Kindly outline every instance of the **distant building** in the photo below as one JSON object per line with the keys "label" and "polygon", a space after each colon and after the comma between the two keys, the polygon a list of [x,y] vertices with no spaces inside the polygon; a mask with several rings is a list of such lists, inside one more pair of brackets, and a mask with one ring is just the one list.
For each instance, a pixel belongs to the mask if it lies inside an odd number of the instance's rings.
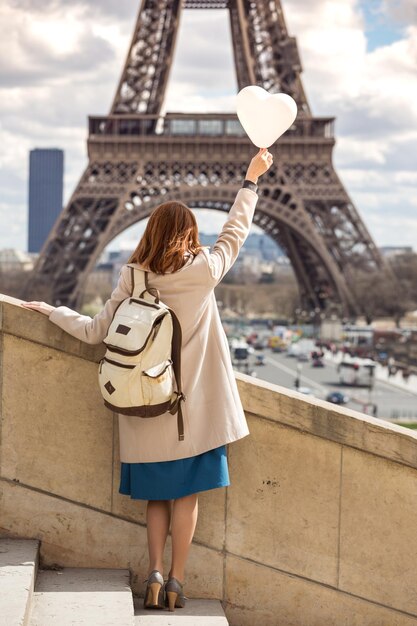
{"label": "distant building", "polygon": [[[243,274],[259,279],[263,282],[273,282],[273,273],[287,274],[292,272],[292,266],[290,261],[283,251],[272,238],[264,234],[251,233],[247,238],[233,266],[228,273],[230,278],[236,278]],[[112,273],[112,284],[114,289],[118,281],[121,266],[126,263],[137,245],[136,241],[120,241],[120,250],[104,250],[98,259],[94,272],[102,271]],[[200,232],[199,235],[202,245],[212,248],[219,235]],[[113,271],[109,270],[113,265]]]}
{"label": "distant building", "polygon": [[[256,258],[261,261],[276,261],[281,262],[282,260],[287,258],[285,254],[278,244],[269,236],[265,234],[250,233],[245,241],[243,246],[239,254],[240,257],[248,256],[252,258]],[[218,235],[212,234],[199,233],[201,244],[206,245],[213,246],[216,240]]]}
{"label": "distant building", "polygon": [[19,250],[10,248],[0,250],[0,271],[5,273],[9,272],[20,271],[29,271],[33,269],[34,264],[33,260],[31,256]]}
{"label": "distant building", "polygon": [[251,276],[257,279],[261,274],[261,261],[257,255],[247,254],[242,254],[240,253],[228,273],[229,278],[236,278],[242,275]]}
{"label": "distant building", "polygon": [[29,164],[29,205],[28,228],[28,252],[36,252],[40,251],[62,209],[63,199],[63,175],[64,153],[59,149],[53,148],[49,149],[34,149],[30,151]]}
{"label": "distant building", "polygon": [[413,250],[412,246],[383,246],[379,248],[382,255],[387,258],[401,255],[406,254],[413,254]]}
{"label": "distant building", "polygon": [[102,293],[107,291],[112,292],[117,283],[117,279],[115,285],[113,279],[114,267],[112,263],[98,263],[87,277],[85,287],[85,292],[89,293]]}
{"label": "distant building", "polygon": [[113,264],[113,269],[112,280],[113,288],[117,285],[119,278],[119,273],[122,266],[127,263],[129,258],[134,250],[134,246],[132,247],[127,241],[125,245],[121,244],[121,247],[119,251],[114,251],[109,253],[109,262]]}

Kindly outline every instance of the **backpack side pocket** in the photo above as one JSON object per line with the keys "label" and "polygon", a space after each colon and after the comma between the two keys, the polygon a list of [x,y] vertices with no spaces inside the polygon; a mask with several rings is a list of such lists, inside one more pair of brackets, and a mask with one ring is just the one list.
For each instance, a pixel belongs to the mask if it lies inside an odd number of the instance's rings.
{"label": "backpack side pocket", "polygon": [[160,363],[147,369],[142,372],[142,386],[145,403],[150,405],[163,403],[169,401],[173,395],[174,387],[174,377],[172,359],[166,359]]}

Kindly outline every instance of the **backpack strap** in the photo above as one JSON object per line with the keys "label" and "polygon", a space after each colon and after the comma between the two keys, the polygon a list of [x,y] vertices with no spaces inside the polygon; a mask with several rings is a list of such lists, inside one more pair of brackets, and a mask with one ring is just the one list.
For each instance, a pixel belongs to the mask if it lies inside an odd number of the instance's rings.
{"label": "backpack strap", "polygon": [[[146,283],[147,281],[144,275],[144,270],[139,270],[139,268],[135,268],[133,265],[128,263],[127,265],[131,271],[131,282],[132,286],[131,289],[131,297],[136,297],[138,298],[141,292],[145,288],[146,290]],[[136,280],[134,279],[136,275]]]}
{"label": "backpack strap", "polygon": [[[145,292],[148,292],[154,299],[158,305],[160,298],[159,290],[155,288],[149,286],[148,277],[148,272],[144,270],[137,268],[130,264],[127,264],[131,271],[131,280],[132,286],[131,293],[131,297],[143,298]],[[136,276],[136,282],[135,279],[135,274]]]}
{"label": "backpack strap", "polygon": [[184,427],[181,402],[187,398],[182,391],[181,382],[181,353],[182,333],[179,321],[175,313],[169,307],[173,322],[173,332],[171,352],[172,356],[174,373],[177,385],[176,398],[168,411],[172,414],[177,413],[178,441],[184,440]]}

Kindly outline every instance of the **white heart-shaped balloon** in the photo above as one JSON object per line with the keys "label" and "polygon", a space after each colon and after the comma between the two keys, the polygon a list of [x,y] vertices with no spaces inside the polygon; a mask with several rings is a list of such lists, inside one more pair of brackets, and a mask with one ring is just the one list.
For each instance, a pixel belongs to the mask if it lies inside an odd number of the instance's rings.
{"label": "white heart-shaped balloon", "polygon": [[261,87],[251,85],[243,88],[237,95],[236,105],[237,115],[241,124],[248,136],[255,146],[262,148],[269,148],[293,123],[297,114],[297,107],[296,103],[292,97],[283,93],[271,94]]}

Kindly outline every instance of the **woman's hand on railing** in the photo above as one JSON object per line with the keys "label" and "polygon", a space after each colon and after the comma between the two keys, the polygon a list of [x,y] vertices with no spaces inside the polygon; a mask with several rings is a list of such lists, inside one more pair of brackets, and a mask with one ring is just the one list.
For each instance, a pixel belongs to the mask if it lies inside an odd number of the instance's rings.
{"label": "woman's hand on railing", "polygon": [[267,148],[260,148],[258,153],[253,157],[248,167],[247,172],[245,178],[252,181],[256,184],[258,180],[258,177],[265,173],[271,166],[273,162],[273,157]]}
{"label": "woman's hand on railing", "polygon": [[50,313],[57,308],[45,302],[33,301],[29,301],[31,302],[22,302],[20,306],[37,311],[46,315],[49,317]]}

